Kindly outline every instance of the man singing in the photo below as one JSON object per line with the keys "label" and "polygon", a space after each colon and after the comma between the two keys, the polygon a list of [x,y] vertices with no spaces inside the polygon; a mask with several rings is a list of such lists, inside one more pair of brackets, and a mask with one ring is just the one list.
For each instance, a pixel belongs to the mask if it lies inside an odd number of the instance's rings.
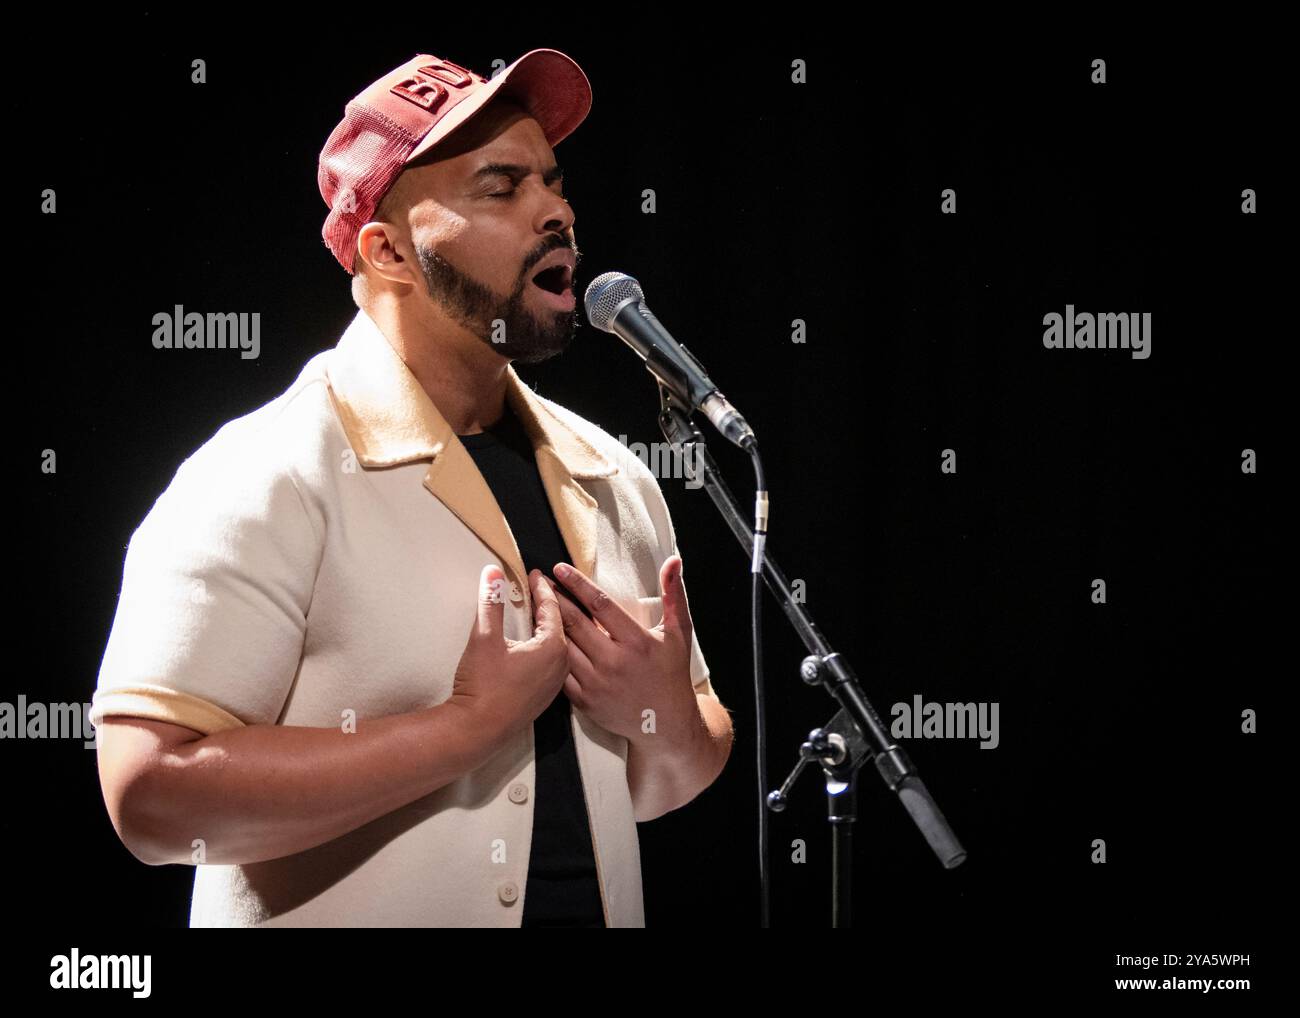
{"label": "man singing", "polygon": [[120,839],[141,862],[196,866],[191,926],[644,926],[637,825],[687,804],[718,777],[731,751],[732,720],[714,692],[690,615],[673,525],[655,476],[603,429],[532,391],[512,368],[563,353],[577,329],[574,271],[580,258],[553,148],[586,118],[592,99],[586,74],[564,53],[538,48],[488,80],[447,60],[420,54],[374,83],[350,103],[319,157],[325,244],[350,275],[358,312],[335,347],[313,356],[283,395],[224,426],[184,462],[133,536],[93,705],[104,799]]}

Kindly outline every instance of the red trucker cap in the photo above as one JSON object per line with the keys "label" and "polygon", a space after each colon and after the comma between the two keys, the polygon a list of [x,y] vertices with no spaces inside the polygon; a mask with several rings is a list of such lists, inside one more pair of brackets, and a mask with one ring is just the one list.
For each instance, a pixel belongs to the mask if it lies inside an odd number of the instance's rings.
{"label": "red trucker cap", "polygon": [[537,120],[552,148],[573,131],[589,113],[592,89],[586,75],[570,57],[554,49],[533,49],[489,79],[445,59],[421,53],[378,80],[346,105],[344,117],[328,138],[319,158],[318,187],[330,211],[321,230],[325,244],[349,273],[354,273],[358,234],[408,162],[415,160],[469,119],[499,93],[511,95]]}

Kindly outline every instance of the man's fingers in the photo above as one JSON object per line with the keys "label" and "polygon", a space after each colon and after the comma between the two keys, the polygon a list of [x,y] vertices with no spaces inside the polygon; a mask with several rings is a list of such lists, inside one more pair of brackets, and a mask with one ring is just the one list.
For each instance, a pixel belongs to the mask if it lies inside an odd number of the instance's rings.
{"label": "man's fingers", "polygon": [[547,638],[551,633],[557,630],[563,633],[563,625],[560,608],[555,592],[540,570],[533,569],[529,575],[530,583],[534,598],[534,621],[535,627],[534,638],[539,640]]}
{"label": "man's fingers", "polygon": [[561,612],[561,619],[570,642],[585,647],[593,646],[597,639],[608,640],[608,634],[600,630],[597,623],[588,618],[577,604],[572,601],[556,587],[557,603]]}
{"label": "man's fingers", "polygon": [[644,631],[639,623],[634,619],[602,589],[577,569],[566,563],[557,563],[554,572],[559,580],[590,613],[592,619],[599,624],[611,638],[617,641],[633,641]]}
{"label": "man's fingers", "polygon": [[560,594],[556,599],[561,611],[562,620],[565,630],[571,669],[580,680],[589,675],[594,671],[589,653],[594,654],[600,641],[608,642],[609,637],[597,630],[595,624],[588,619],[575,604],[565,604],[566,598]]}
{"label": "man's fingers", "polygon": [[665,563],[661,570],[661,584],[663,591],[663,624],[665,632],[676,631],[683,634],[689,639],[693,629],[686,597],[682,575],[682,562],[679,555],[673,555]]}
{"label": "man's fingers", "polygon": [[501,639],[503,635],[503,626],[505,591],[505,581],[502,569],[494,564],[488,564],[481,570],[479,590],[476,635],[482,639]]}

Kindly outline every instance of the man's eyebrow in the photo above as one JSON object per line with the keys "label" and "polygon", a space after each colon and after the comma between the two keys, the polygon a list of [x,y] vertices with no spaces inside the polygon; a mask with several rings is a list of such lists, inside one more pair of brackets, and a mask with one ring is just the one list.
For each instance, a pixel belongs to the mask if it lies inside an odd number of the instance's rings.
{"label": "man's eyebrow", "polygon": [[[476,170],[472,177],[476,180],[494,176],[508,176],[512,178],[522,178],[528,175],[531,171],[530,167],[520,164],[490,163]],[[543,173],[543,181],[548,186],[558,180],[563,180],[564,173],[561,167],[557,165],[553,165]]]}

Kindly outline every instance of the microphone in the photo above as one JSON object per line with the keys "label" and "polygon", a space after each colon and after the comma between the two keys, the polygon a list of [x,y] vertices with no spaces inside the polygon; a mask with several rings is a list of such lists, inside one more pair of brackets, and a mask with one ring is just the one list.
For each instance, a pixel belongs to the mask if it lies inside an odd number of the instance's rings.
{"label": "microphone", "polygon": [[748,450],[757,443],[755,435],[741,414],[732,406],[709,378],[701,363],[670,335],[645,304],[643,291],[636,279],[619,272],[607,272],[592,280],[585,293],[584,304],[589,323],[595,328],[617,335],[641,357],[648,369],[690,412],[701,409],[722,435],[742,449]]}

